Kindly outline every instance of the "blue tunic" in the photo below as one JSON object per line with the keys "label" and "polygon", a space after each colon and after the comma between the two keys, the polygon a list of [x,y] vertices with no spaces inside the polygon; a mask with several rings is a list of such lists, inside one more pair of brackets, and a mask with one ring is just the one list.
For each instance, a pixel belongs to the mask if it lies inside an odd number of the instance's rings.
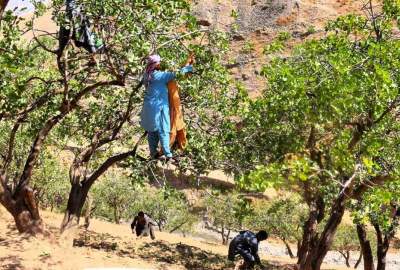
{"label": "blue tunic", "polygon": [[[141,114],[141,125],[145,130],[150,132],[159,131],[169,132],[170,130],[169,102],[167,83],[175,79],[177,73],[173,72],[168,72],[156,70],[152,73],[151,78],[146,87],[146,91],[144,99],[144,102]],[[181,69],[180,72],[184,73],[191,72],[194,68],[190,65]]]}

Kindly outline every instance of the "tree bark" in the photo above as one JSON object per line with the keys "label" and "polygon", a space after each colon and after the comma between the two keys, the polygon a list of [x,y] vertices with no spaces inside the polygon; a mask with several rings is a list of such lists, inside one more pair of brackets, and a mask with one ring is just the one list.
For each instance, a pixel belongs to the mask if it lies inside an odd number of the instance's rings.
{"label": "tree bark", "polygon": [[82,209],[87,196],[90,189],[97,179],[113,165],[118,162],[123,160],[129,157],[136,157],[137,150],[140,143],[145,137],[148,133],[144,133],[138,140],[133,150],[110,157],[105,161],[89,176],[83,176],[87,173],[82,174],[82,167],[78,165],[74,166],[70,169],[70,174],[71,188],[65,213],[64,218],[61,225],[61,232],[63,232],[67,229],[78,225],[79,223]]}
{"label": "tree bark", "polygon": [[306,269],[308,268],[304,268],[306,263],[306,259],[309,253],[313,246],[314,241],[315,241],[317,226],[318,215],[318,210],[312,202],[309,207],[310,207],[310,211],[309,216],[307,220],[303,226],[303,232],[302,241],[299,249],[298,250],[298,262],[297,262],[301,269]]}
{"label": "tree bark", "polygon": [[0,24],[1,26],[2,16],[7,5],[9,1],[10,0],[0,0]]}
{"label": "tree bark", "polygon": [[341,201],[337,201],[332,209],[330,216],[325,226],[324,230],[319,238],[315,247],[308,254],[305,265],[303,265],[307,268],[300,268],[306,270],[304,269],[320,270],[321,266],[326,255],[329,250],[335,235],[337,228],[341,222],[345,209],[345,204],[344,199]]}
{"label": "tree bark", "polygon": [[114,205],[114,220],[116,224],[120,224],[120,220],[118,206],[116,205]]}
{"label": "tree bark", "polygon": [[347,250],[346,253],[346,257],[345,258],[346,262],[346,266],[350,268],[351,267],[350,264],[349,259],[350,261],[350,251]]}
{"label": "tree bark", "polygon": [[354,269],[357,269],[362,260],[363,256],[362,252],[360,251],[359,257],[357,261],[354,266]]}
{"label": "tree bark", "polygon": [[90,221],[92,213],[93,208],[92,207],[93,202],[92,195],[91,197],[89,193],[86,199],[86,203],[85,220],[84,226],[86,230],[88,229],[90,225]]}
{"label": "tree bark", "polygon": [[364,225],[358,224],[357,225],[357,233],[359,240],[361,248],[361,251],[364,263],[364,270],[375,270],[371,246],[369,241],[367,238],[367,234]]}
{"label": "tree bark", "polygon": [[0,202],[7,210],[13,217],[17,228],[20,233],[26,233],[34,235],[40,233],[44,233],[44,228],[42,220],[40,217],[37,205],[35,199],[34,194],[32,189],[26,187],[19,192],[13,196],[10,190],[6,187],[5,182],[5,175],[0,175],[1,180],[0,191]]}
{"label": "tree bark", "polygon": [[295,257],[292,251],[290,246],[285,239],[282,239],[282,241],[283,241],[285,245],[289,255],[291,259],[295,258]]}
{"label": "tree bark", "polygon": [[[329,217],[323,231],[319,237],[320,238],[315,237],[313,243],[308,252],[305,259],[301,258],[300,270],[320,270],[323,260],[329,250],[331,245],[338,226],[340,224],[344,214],[345,208],[345,204],[348,198],[352,197],[354,194],[354,188],[357,177],[358,177],[360,165],[356,164],[353,175],[347,179],[343,185],[343,187],[335,200],[334,200]],[[324,204],[317,200],[315,204],[319,207]],[[322,215],[317,217],[319,223],[323,215]]]}
{"label": "tree bark", "polygon": [[222,224],[221,232],[222,240],[222,244],[225,245],[226,244],[225,235],[225,229],[223,225]]}
{"label": "tree bark", "polygon": [[61,226],[61,232],[63,232],[67,229],[78,225],[80,220],[81,212],[85,202],[89,188],[84,184],[79,182],[72,184],[68,200],[67,207]]}
{"label": "tree bark", "polygon": [[381,230],[379,225],[377,224],[373,224],[374,227],[376,232],[377,240],[377,270],[385,270],[386,266],[386,255],[388,251],[390,243],[390,238],[391,238],[388,234],[384,234]]}
{"label": "tree bark", "polygon": [[301,246],[302,241],[300,240],[298,240],[297,243],[297,248],[296,257],[298,258],[301,256],[299,254]]}
{"label": "tree bark", "polygon": [[80,100],[85,94],[89,93],[99,87],[113,85],[122,85],[121,81],[107,81],[105,82],[99,82],[86,87],[76,94],[72,100],[66,105],[64,104],[60,105],[60,109],[58,114],[47,119],[36,136],[33,142],[17,185],[14,191],[9,190],[4,170],[0,171],[1,177],[0,198],[0,202],[14,217],[17,228],[20,232],[28,232],[34,234],[41,232],[43,232],[43,225],[39,213],[38,206],[35,201],[32,189],[29,186],[33,170],[37,163],[43,144],[49,133],[65,116],[77,107]]}

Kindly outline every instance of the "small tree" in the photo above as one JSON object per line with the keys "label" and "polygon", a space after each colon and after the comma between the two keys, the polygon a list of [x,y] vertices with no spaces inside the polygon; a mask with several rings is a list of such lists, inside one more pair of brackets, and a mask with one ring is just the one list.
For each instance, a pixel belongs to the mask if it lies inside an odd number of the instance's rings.
{"label": "small tree", "polygon": [[[359,233],[359,238],[363,253],[364,253],[364,264],[370,269],[374,269],[373,254],[373,249],[376,249],[377,270],[384,270],[386,267],[386,255],[392,242],[399,227],[400,219],[396,214],[396,211],[400,204],[400,181],[398,180],[387,183],[383,186],[369,191],[353,205],[353,212]],[[374,242],[372,244],[364,239],[365,232],[367,224],[371,224],[375,232]]]}
{"label": "small tree", "polygon": [[114,221],[115,223],[119,224],[122,218],[127,216],[129,208],[130,201],[136,200],[136,196],[135,189],[131,182],[129,178],[123,175],[123,173],[119,173],[115,171],[110,171],[105,174],[102,180],[93,189],[93,200],[96,206],[95,209],[95,214],[102,216]]}
{"label": "small tree", "polygon": [[171,233],[176,231],[187,232],[191,231],[197,219],[191,212],[191,210],[184,194],[173,189],[165,187],[166,188],[156,190],[149,188],[138,188],[135,192],[135,200],[131,201],[127,218],[131,218],[140,211],[142,211],[149,215],[157,224],[160,231],[166,229]]}
{"label": "small tree", "polygon": [[340,225],[336,234],[332,245],[332,249],[340,253],[344,257],[347,267],[351,267],[350,262],[351,256],[351,252],[358,251],[360,255],[354,267],[356,269],[361,261],[362,257],[362,253],[360,249],[360,244],[358,240],[357,231],[355,226],[345,225]]}
{"label": "small tree", "polygon": [[286,247],[289,255],[292,258],[296,257],[293,252],[289,244],[290,243],[296,243],[298,250],[300,245],[302,237],[302,224],[303,224],[307,214],[307,207],[303,204],[299,198],[294,197],[290,197],[285,199],[276,199],[269,203],[264,201],[255,207],[255,214],[247,219],[247,226],[255,230],[265,229],[272,235],[277,237],[282,240]]}
{"label": "small tree", "polygon": [[32,180],[33,188],[35,192],[35,196],[38,200],[39,204],[42,208],[50,208],[50,211],[53,211],[53,209],[62,210],[66,205],[69,187],[65,180],[68,175],[68,170],[57,161],[51,153],[47,153],[50,151],[45,151],[41,157],[38,162],[37,169],[33,175]]}
{"label": "small tree", "polygon": [[211,221],[211,224],[216,228],[218,233],[220,233],[222,240],[222,244],[227,244],[229,240],[230,233],[234,230],[238,230],[242,229],[242,224],[246,217],[252,213],[252,209],[249,203],[245,198],[236,194],[227,193],[229,194],[209,195],[204,199],[204,204],[207,210],[207,214]]}

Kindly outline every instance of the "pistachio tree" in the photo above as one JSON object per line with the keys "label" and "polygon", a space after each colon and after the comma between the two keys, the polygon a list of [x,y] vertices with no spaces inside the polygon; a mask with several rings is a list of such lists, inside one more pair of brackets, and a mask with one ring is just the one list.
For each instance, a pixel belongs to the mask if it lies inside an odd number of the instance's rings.
{"label": "pistachio tree", "polygon": [[[397,212],[399,208],[399,201],[400,197],[399,188],[399,180],[384,184],[384,186],[370,190],[359,200],[352,205],[354,218],[358,228],[360,244],[366,260],[364,258],[364,263],[365,269],[374,269],[374,256],[377,261],[376,265],[377,265],[376,269],[381,270],[386,269],[386,255],[389,249],[391,243],[399,227],[400,218]],[[369,224],[373,227],[375,232],[376,246],[368,242],[363,239],[364,230]],[[376,250],[376,255],[372,254],[373,250]]]}
{"label": "pistachio tree", "polygon": [[[0,47],[3,52],[1,56],[2,82],[0,118],[5,132],[3,160],[1,173],[2,185],[0,192],[1,202],[14,217],[19,231],[40,232],[43,224],[30,185],[31,178],[46,143],[52,143],[61,149],[74,147],[75,159],[70,171],[71,189],[64,221],[62,227],[79,220],[80,213],[89,190],[96,180],[111,166],[127,157],[135,157],[142,133],[134,119],[134,128],[126,127],[137,111],[142,99],[141,79],[145,56],[156,52],[169,61],[170,69],[177,69],[191,50],[198,56],[199,67],[191,81],[183,84],[188,91],[182,95],[184,101],[193,104],[187,108],[191,127],[200,126],[208,128],[199,136],[189,136],[189,141],[199,138],[207,139],[218,131],[215,122],[223,119],[223,110],[214,110],[227,98],[224,91],[228,85],[226,73],[220,61],[227,44],[222,35],[198,27],[195,20],[190,14],[190,4],[186,1],[120,1],[116,0],[98,1],[78,1],[83,11],[94,23],[93,29],[106,45],[106,50],[101,55],[93,55],[75,46],[71,39],[65,49],[60,50],[57,35],[36,28],[36,20],[48,10],[53,13],[52,20],[60,27],[73,27],[65,14],[64,1],[54,0],[47,6],[35,1],[35,13],[24,25],[21,18],[9,11],[2,17]],[[48,141],[55,129],[68,131],[84,130],[73,134],[58,132],[59,139]],[[108,151],[108,156],[104,155],[104,149],[111,149],[119,139],[124,142],[120,150]],[[21,38],[21,34],[29,30],[34,37],[28,44]],[[14,155],[15,145],[22,145],[23,163],[19,162],[21,155]],[[187,168],[193,168],[193,163],[203,170],[207,167],[201,162],[187,162]],[[204,155],[199,155],[192,151],[195,160],[204,160]],[[203,141],[201,144],[191,143],[192,149],[200,149],[199,145],[206,145]],[[203,110],[196,111],[196,106],[203,106]],[[26,134],[24,144],[22,139],[23,130]],[[203,115],[210,116],[203,121]],[[93,58],[97,61],[93,67]],[[72,126],[80,128],[67,129]]]}
{"label": "pistachio tree", "polygon": [[[327,24],[325,38],[309,40],[298,46],[289,57],[276,57],[262,70],[268,81],[268,87],[261,98],[254,101],[244,101],[240,118],[227,124],[233,130],[225,136],[230,147],[227,154],[232,157],[226,169],[235,174],[241,185],[248,189],[263,189],[270,186],[285,188],[299,193],[308,207],[308,216],[303,226],[303,234],[298,263],[301,269],[320,269],[323,260],[331,246],[337,229],[350,202],[361,198],[366,192],[398,178],[399,166],[398,146],[399,136],[398,114],[399,106],[399,63],[400,43],[392,34],[398,29],[397,20],[400,8],[398,1],[380,1],[377,8],[371,1],[367,1],[362,15],[346,15]],[[326,222],[321,233],[317,233],[318,226],[325,218]]]}

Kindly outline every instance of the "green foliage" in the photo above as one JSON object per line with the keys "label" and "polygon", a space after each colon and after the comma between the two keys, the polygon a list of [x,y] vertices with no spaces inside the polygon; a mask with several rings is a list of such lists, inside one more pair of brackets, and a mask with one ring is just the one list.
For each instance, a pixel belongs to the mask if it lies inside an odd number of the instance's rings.
{"label": "green foliage", "polygon": [[135,191],[134,196],[131,196],[131,201],[129,205],[129,211],[127,214],[126,218],[132,219],[140,210],[150,215],[153,220],[157,223],[160,229],[164,229],[170,231],[190,232],[197,221],[197,217],[191,213],[191,210],[184,194],[176,190],[167,188],[156,190],[149,188],[139,188]]}
{"label": "green foliage", "polygon": [[381,187],[371,190],[364,195],[361,201],[353,202],[352,207],[353,212],[352,213],[355,222],[366,224],[374,224],[378,225],[385,235],[394,235],[398,229],[399,225],[399,220],[394,215],[395,210],[398,205],[400,205],[400,181],[396,180],[388,183]]}
{"label": "green foliage", "polygon": [[[332,193],[340,187],[339,183],[352,174],[359,159],[364,160],[362,167],[362,177],[371,177],[389,172],[394,176],[398,174],[399,158],[397,150],[400,127],[397,122],[392,104],[398,97],[399,75],[398,77],[400,48],[399,43],[389,35],[382,39],[377,39],[371,24],[363,25],[363,30],[372,33],[355,42],[348,34],[348,29],[341,25],[347,18],[339,18],[334,24],[338,33],[328,34],[326,38],[308,41],[296,48],[290,58],[275,58],[262,70],[268,80],[268,86],[262,98],[245,103],[248,110],[241,115],[242,128],[238,130],[232,129],[229,152],[232,158],[227,169],[235,174],[238,179],[244,179],[241,184],[251,189],[264,189],[270,186],[294,187],[308,181],[315,188],[315,192]],[[357,20],[351,16],[351,31],[359,31]],[[358,132],[358,126],[365,126],[361,136]],[[380,157],[384,158],[384,166],[376,162]],[[310,138],[315,141],[310,145]],[[386,16],[387,21],[392,17]]]}
{"label": "green foliage", "polygon": [[264,54],[267,55],[273,54],[278,52],[282,52],[285,48],[286,47],[286,43],[290,40],[291,36],[292,35],[288,32],[280,32],[276,37],[271,43],[265,45],[263,51]]}
{"label": "green foliage", "polygon": [[310,25],[307,29],[306,34],[309,35],[316,33],[316,30],[314,25]]}
{"label": "green foliage", "polygon": [[119,223],[122,218],[126,218],[130,215],[129,208],[131,203],[136,200],[136,191],[129,178],[122,173],[118,173],[113,171],[110,171],[104,175],[103,179],[96,185],[94,187],[92,191],[93,199],[95,207],[94,215],[100,216],[113,221]]}
{"label": "green foliage", "polygon": [[[241,124],[239,129],[231,122],[226,149],[228,160],[225,164],[225,169],[233,174],[242,189],[262,191],[271,186],[301,193],[305,202],[312,206],[317,206],[320,215],[314,225],[323,225],[325,215],[336,215],[332,208],[342,205],[347,208],[352,200],[365,200],[359,208],[376,216],[382,228],[391,228],[388,215],[379,209],[395,197],[387,187],[398,181],[400,165],[399,159],[400,126],[398,120],[400,75],[400,43],[394,35],[399,29],[393,22],[397,15],[398,1],[383,1],[384,6],[392,6],[381,13],[373,19],[360,15],[343,16],[328,24],[326,36],[318,40],[308,40],[294,49],[290,57],[275,57],[262,70],[268,81],[267,88],[260,99],[246,101],[242,106],[246,108],[238,117]],[[329,241],[315,232],[315,242],[329,245]],[[273,48],[282,49],[282,43],[277,42],[265,49],[267,53]],[[332,227],[325,227],[328,234]]]}
{"label": "green foliage", "polygon": [[46,208],[51,210],[56,209],[60,211],[64,210],[66,206],[68,198],[69,191],[68,174],[68,169],[59,162],[52,153],[47,153],[47,150],[42,156],[38,163],[37,168],[33,176],[32,182],[39,204],[42,208]]}
{"label": "green foliage", "polygon": [[266,230],[272,237],[276,237],[288,243],[298,243],[302,238],[302,227],[307,215],[307,208],[298,197],[290,197],[285,199],[276,199],[270,202],[266,202],[264,201],[256,205],[254,215],[248,217],[245,224],[249,228],[255,231],[260,230]]}
{"label": "green foliage", "polygon": [[344,253],[348,251],[359,251],[360,247],[356,228],[353,224],[353,226],[349,225],[340,225],[335,235],[334,241],[331,249],[339,252]]}
{"label": "green foliage", "polygon": [[253,208],[249,200],[243,196],[238,194],[230,193],[224,194],[220,194],[216,193],[207,195],[204,199],[204,205],[206,208],[207,217],[208,217],[213,227],[217,228],[222,237],[223,244],[226,244],[230,234],[231,230],[239,230],[243,228],[244,222],[247,217],[251,216],[253,212]]}
{"label": "green foliage", "polygon": [[243,46],[241,50],[241,53],[245,54],[249,54],[253,52],[255,48],[255,47],[254,43],[248,40],[247,40]]}
{"label": "green foliage", "polygon": [[[355,225],[348,225],[342,224],[338,227],[331,249],[340,253],[344,256],[351,255],[351,252],[357,251],[361,252],[361,250],[356,227]],[[370,243],[372,254],[376,255],[377,244],[376,237],[373,231],[367,228],[367,236],[366,234],[367,239]]]}

